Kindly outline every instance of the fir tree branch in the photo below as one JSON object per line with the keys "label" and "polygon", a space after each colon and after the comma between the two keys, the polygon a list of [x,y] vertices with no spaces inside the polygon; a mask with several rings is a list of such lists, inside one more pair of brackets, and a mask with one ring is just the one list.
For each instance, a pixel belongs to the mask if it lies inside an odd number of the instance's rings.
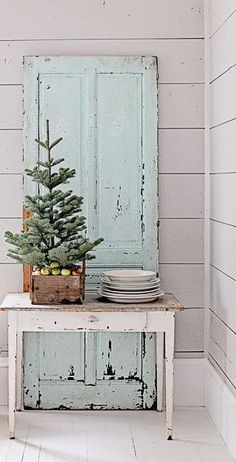
{"label": "fir tree branch", "polygon": [[63,140],[63,138],[61,137],[59,138],[53,142],[50,146],[50,150]]}

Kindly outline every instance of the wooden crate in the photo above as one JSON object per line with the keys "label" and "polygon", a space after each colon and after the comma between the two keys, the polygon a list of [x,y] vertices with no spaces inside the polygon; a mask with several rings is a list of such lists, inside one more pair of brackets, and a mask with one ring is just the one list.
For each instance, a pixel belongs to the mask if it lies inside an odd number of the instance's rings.
{"label": "wooden crate", "polygon": [[75,303],[81,304],[83,299],[85,298],[85,260],[82,265],[82,271],[80,275],[72,276],[61,276],[63,275],[56,276],[50,275],[48,276],[31,274],[30,293],[30,299],[33,304],[66,304]]}

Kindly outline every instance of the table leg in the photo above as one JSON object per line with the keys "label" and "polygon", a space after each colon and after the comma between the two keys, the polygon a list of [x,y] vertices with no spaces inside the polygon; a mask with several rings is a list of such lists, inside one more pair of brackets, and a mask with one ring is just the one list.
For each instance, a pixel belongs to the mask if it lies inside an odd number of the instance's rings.
{"label": "table leg", "polygon": [[9,364],[9,439],[15,439],[15,415],[16,411],[15,407],[16,403],[16,363],[17,349],[16,351],[17,343],[17,312],[9,312],[8,317],[8,330]]}
{"label": "table leg", "polygon": [[163,332],[159,332],[161,333],[156,333],[156,374],[157,394],[157,411],[161,412],[163,407],[163,360],[164,340],[164,336]]}
{"label": "table leg", "polygon": [[174,380],[174,345],[175,323],[175,313],[170,313],[169,316],[168,328],[165,334],[165,353],[166,375],[166,432],[168,440],[172,440],[173,434],[173,402]]}
{"label": "table leg", "polygon": [[16,409],[17,411],[22,410],[23,406],[23,395],[22,391],[23,383],[22,376],[23,356],[23,336],[22,332],[18,332],[17,335],[17,361],[16,368],[17,366],[16,377]]}

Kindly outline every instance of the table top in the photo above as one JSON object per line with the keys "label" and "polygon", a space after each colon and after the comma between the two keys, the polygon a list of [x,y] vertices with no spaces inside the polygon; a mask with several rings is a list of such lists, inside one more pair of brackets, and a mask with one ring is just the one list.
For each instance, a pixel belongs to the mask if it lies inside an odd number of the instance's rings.
{"label": "table top", "polygon": [[96,295],[97,294],[87,293],[85,299],[82,304],[56,305],[33,305],[30,300],[28,293],[8,293],[0,306],[0,311],[9,311],[13,310],[18,311],[24,310],[25,311],[46,311],[79,312],[129,312],[136,311],[134,312],[161,311],[180,311],[184,310],[184,306],[180,304],[173,294],[166,294],[152,302],[127,304],[121,303],[114,303]]}

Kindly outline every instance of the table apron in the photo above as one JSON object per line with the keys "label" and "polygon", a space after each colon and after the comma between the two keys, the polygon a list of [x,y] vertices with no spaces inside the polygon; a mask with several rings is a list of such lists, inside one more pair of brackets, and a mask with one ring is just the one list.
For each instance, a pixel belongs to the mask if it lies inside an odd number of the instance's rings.
{"label": "table apron", "polygon": [[[79,331],[97,332],[101,331],[106,332],[168,332],[172,327],[175,316],[175,311],[144,312],[91,312],[87,313],[83,312],[41,311],[29,312],[29,310],[14,311],[17,321],[17,332],[81,332]],[[11,316],[8,317],[10,321]]]}

